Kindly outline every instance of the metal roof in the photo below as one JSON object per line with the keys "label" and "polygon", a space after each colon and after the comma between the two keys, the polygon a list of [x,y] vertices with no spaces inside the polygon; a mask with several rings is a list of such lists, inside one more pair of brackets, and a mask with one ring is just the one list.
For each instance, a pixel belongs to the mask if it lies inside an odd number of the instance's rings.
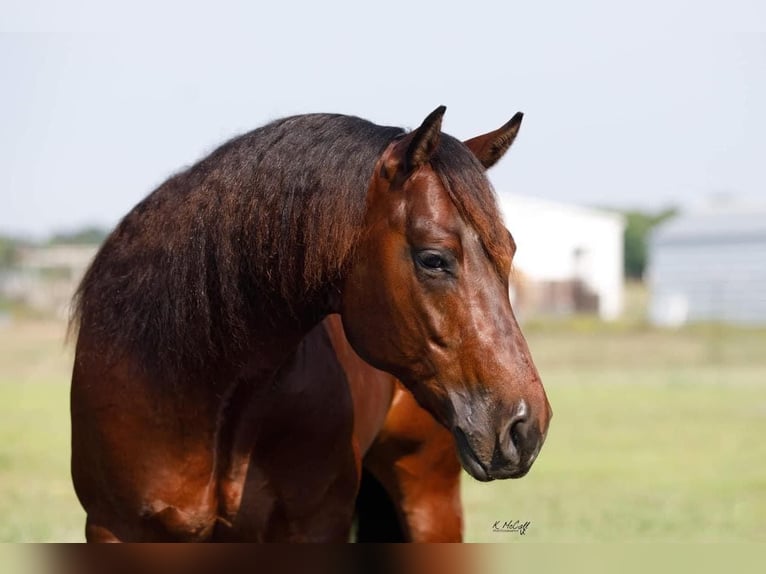
{"label": "metal roof", "polygon": [[658,226],[652,234],[652,244],[657,245],[688,243],[701,243],[761,240],[766,241],[766,204],[755,204],[753,205],[743,205],[714,207],[682,214]]}

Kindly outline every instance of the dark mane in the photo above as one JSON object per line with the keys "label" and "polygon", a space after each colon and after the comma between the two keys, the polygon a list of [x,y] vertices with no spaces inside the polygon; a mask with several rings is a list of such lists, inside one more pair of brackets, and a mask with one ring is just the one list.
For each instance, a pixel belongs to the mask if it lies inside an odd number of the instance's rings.
{"label": "dark mane", "polygon": [[[79,286],[73,304],[72,325],[88,333],[107,353],[132,352],[142,366],[161,375],[195,372],[224,359],[240,356],[251,336],[256,312],[268,316],[268,309],[289,307],[298,314],[302,303],[316,297],[341,275],[362,230],[368,185],[378,158],[403,129],[379,126],[355,117],[314,113],[282,119],[227,142],[192,167],[170,178],[129,212],[105,242]],[[476,229],[490,258],[500,266],[508,255],[506,232],[498,214],[494,195],[480,164],[461,142],[443,133],[441,143],[431,161],[462,217]]]}
{"label": "dark mane", "polygon": [[324,114],[313,114],[282,119],[229,141],[189,169],[173,176],[142,201],[124,218],[103,245],[83,279],[73,301],[72,326],[107,344],[110,350],[134,350],[143,366],[165,373],[194,370],[225,356],[235,356],[248,341],[253,310],[280,303],[296,304],[337,277],[359,235],[365,211],[366,194],[375,163],[390,142],[404,130],[380,126],[355,117]]}

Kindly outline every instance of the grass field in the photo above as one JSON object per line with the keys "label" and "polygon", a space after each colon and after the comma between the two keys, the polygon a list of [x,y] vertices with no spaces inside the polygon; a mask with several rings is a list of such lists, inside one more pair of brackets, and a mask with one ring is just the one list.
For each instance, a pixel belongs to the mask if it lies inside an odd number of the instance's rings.
{"label": "grass field", "polygon": [[[766,541],[766,331],[703,326],[674,331],[653,330],[634,320],[606,326],[590,319],[573,319],[565,321],[529,324],[525,330],[555,413],[545,448],[530,474],[522,480],[481,484],[464,477],[467,538],[474,541]],[[83,515],[71,489],[68,468],[69,447],[68,390],[71,357],[63,345],[63,324],[25,320],[0,326],[0,541],[82,540]],[[492,524],[499,520],[530,521],[526,535],[492,532]]]}
{"label": "grass field", "polygon": [[492,533],[491,527],[495,520],[531,521],[524,539],[539,541],[766,541],[766,333],[710,327],[676,332],[660,332],[637,328],[599,328],[570,325],[566,328],[530,330],[528,339],[539,366],[555,414],[545,447],[529,476],[521,480],[482,485],[465,481],[464,502],[467,509],[467,539],[508,542],[516,535]]}

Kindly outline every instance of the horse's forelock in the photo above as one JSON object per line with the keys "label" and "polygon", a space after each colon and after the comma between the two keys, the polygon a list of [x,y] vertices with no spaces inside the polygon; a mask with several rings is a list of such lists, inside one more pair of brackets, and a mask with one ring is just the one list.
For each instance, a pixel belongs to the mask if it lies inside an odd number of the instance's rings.
{"label": "horse's forelock", "polygon": [[442,134],[441,142],[431,160],[431,164],[460,215],[477,233],[487,255],[500,275],[507,274],[513,254],[511,243],[508,238],[508,231],[503,222],[494,191],[486,176],[486,172],[478,160],[462,142],[446,134]]}

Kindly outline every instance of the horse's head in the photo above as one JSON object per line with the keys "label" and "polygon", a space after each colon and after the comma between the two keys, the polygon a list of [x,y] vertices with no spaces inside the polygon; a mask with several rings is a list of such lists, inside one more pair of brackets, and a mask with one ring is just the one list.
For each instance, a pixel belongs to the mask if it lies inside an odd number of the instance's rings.
{"label": "horse's head", "polygon": [[508,282],[515,245],[501,219],[485,170],[500,158],[513,141],[521,120],[521,113],[500,129],[463,143],[440,132],[443,106],[429,115],[418,129],[393,142],[379,159],[368,192],[365,232],[355,254],[343,290],[341,308],[347,335],[356,351],[371,364],[394,374],[408,386],[420,403],[453,431],[464,468],[478,480],[523,476],[527,472],[541,448],[552,413],[539,376],[511,308]]}

